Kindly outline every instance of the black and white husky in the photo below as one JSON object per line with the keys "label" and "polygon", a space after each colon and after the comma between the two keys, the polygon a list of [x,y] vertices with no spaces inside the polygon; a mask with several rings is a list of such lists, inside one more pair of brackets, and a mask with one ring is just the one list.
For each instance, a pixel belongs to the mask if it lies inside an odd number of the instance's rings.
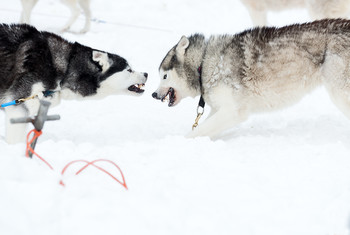
{"label": "black and white husky", "polygon": [[266,27],[256,28],[234,35],[227,35],[211,36],[208,40],[202,35],[195,35],[188,37],[183,36],[178,43],[167,54],[161,64],[159,69],[161,80],[159,87],[153,94],[154,98],[162,100],[169,98],[169,106],[174,106],[179,103],[182,98],[202,96],[204,100],[211,108],[211,112],[207,119],[188,135],[188,137],[205,136],[215,137],[223,131],[243,122],[250,114],[279,109],[295,103],[312,90],[321,85],[325,86],[333,102],[350,119],[350,20],[323,20],[309,23],[292,25],[280,28]]}
{"label": "black and white husky", "polygon": [[92,98],[97,99],[115,94],[140,95],[145,91],[141,88],[147,81],[147,73],[135,72],[124,58],[117,55],[90,48],[77,43],[70,43],[59,36],[48,32],[41,32],[29,25],[10,25],[0,24],[0,104],[30,97],[36,97],[21,104],[5,107],[6,119],[6,140],[9,144],[23,141],[25,137],[25,125],[19,124],[10,124],[10,119],[36,114],[39,107],[39,99],[46,99],[54,105],[58,104],[61,98],[66,99]]}

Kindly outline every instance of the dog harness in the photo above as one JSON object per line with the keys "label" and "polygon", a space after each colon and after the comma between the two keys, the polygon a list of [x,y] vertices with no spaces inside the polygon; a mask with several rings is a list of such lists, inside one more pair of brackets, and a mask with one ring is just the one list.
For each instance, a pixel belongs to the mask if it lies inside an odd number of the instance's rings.
{"label": "dog harness", "polygon": [[[3,104],[2,103],[0,107],[3,108],[8,106],[17,105],[22,103],[28,100],[34,99],[34,98],[38,97],[38,95],[34,95],[26,98],[17,99]],[[46,98],[47,97],[51,96],[56,92],[54,91],[47,90],[42,92],[44,97]]]}

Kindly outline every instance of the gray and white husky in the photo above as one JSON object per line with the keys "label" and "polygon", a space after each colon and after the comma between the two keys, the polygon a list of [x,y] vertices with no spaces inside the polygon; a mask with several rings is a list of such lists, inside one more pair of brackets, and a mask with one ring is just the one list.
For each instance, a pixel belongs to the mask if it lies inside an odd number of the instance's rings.
{"label": "gray and white husky", "polygon": [[208,39],[198,34],[188,37],[183,36],[178,43],[167,54],[159,67],[159,71],[161,79],[159,87],[152,95],[154,98],[163,100],[169,98],[169,106],[174,106],[186,97],[195,97],[201,95],[206,103],[211,106],[211,112],[206,120],[187,136],[190,137],[205,136],[216,137],[223,131],[245,121],[250,114],[279,109],[293,104],[300,100],[303,96],[319,86],[324,84],[334,104],[350,119],[350,21],[337,19],[333,21],[329,19],[302,24],[297,24],[280,28],[268,27],[256,28],[234,35],[212,36]]}
{"label": "gray and white husky", "polygon": [[350,13],[350,0],[240,0],[246,6],[248,10],[254,25],[257,26],[262,26],[267,25],[267,15],[268,11],[280,11],[288,9],[299,8],[306,8],[312,20],[318,20],[326,18],[347,18]]}
{"label": "gray and white husky", "polygon": [[139,95],[145,92],[142,88],[147,79],[147,73],[135,72],[124,58],[117,55],[90,48],[77,43],[70,43],[59,36],[48,32],[41,32],[29,25],[10,25],[0,24],[0,104],[30,97],[36,97],[21,104],[5,107],[6,119],[6,140],[9,144],[23,141],[25,137],[25,125],[19,124],[11,124],[9,119],[26,116],[31,116],[37,113],[39,106],[39,99],[44,99],[56,106],[61,99],[79,99],[86,98],[97,99],[116,94]]}

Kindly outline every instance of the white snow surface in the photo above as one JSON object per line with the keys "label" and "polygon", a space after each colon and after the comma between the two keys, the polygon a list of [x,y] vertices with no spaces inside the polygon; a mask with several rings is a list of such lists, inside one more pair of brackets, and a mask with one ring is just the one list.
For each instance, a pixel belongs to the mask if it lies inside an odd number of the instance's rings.
{"label": "white snow surface", "polygon": [[[0,113],[0,235],[42,234],[64,235],[89,234],[214,234],[269,235],[349,235],[350,191],[350,121],[333,105],[324,89],[318,89],[293,106],[277,112],[251,116],[249,120],[226,132],[217,140],[213,141],[208,138],[187,139],[183,136],[189,132],[195,118],[198,99],[186,98],[176,107],[170,108],[150,96],[159,83],[158,66],[169,49],[184,35],[200,32],[206,34],[233,34],[249,28],[252,24],[247,11],[238,0],[147,0],[120,1],[116,0],[91,0],[93,17],[101,22],[93,22],[91,31],[83,35],[75,33],[83,27],[85,17],[81,16],[70,32],[61,34],[65,39],[124,56],[136,70],[150,73],[145,93],[142,97],[114,96],[98,101],[63,101],[60,106],[50,109],[49,114],[61,114],[61,121],[47,122],[35,150],[55,168],[53,172],[36,157],[29,159],[24,156],[25,144],[9,145],[4,142],[4,111]],[[58,33],[70,14],[69,10],[57,0],[41,0],[33,10],[32,23],[40,29]],[[112,160],[123,170],[128,191],[107,175],[90,166],[78,176],[74,174],[83,164],[72,165],[64,175],[65,188],[59,184],[63,167],[70,161],[82,159],[90,161],[102,158]],[[303,9],[269,14],[269,21],[277,26],[310,20]],[[18,23],[21,8],[19,0],[11,1],[0,0],[0,20],[4,23]],[[96,164],[107,169],[121,180],[121,174],[110,165],[101,162]]]}

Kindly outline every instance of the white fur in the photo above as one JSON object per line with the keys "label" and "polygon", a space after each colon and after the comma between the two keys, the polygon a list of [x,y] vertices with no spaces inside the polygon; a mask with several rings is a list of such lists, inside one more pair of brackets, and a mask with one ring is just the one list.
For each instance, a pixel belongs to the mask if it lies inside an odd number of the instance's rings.
{"label": "white fur", "polygon": [[267,26],[267,13],[270,11],[280,11],[295,8],[306,8],[312,20],[317,20],[325,18],[348,18],[350,11],[350,0],[240,0],[246,6],[248,10],[254,25],[257,26]]}
{"label": "white fur", "polygon": [[145,77],[143,73],[133,71],[133,72],[126,71],[129,69],[126,69],[122,71],[114,74],[107,79],[101,82],[100,87],[97,94],[88,97],[84,97],[84,98],[93,99],[101,99],[111,95],[139,95],[139,94],[132,92],[128,91],[128,87],[135,84],[142,84],[146,83],[147,78]]}
{"label": "white fur", "polygon": [[[80,9],[82,9],[84,13],[85,17],[85,24],[83,28],[80,32],[85,33],[90,30],[91,23],[91,19],[90,0],[60,0],[67,6],[68,6],[71,12],[71,15],[68,21],[64,26],[61,31],[67,31],[73,24],[76,21],[80,14]],[[21,0],[23,10],[21,14],[20,22],[29,24],[30,23],[30,19],[31,13],[38,0]]]}
{"label": "white fur", "polygon": [[94,61],[98,62],[102,67],[102,71],[103,73],[107,71],[109,69],[110,65],[109,58],[108,59],[108,54],[103,52],[95,51],[93,51],[93,55],[92,56]]}
{"label": "white fur", "polygon": [[[193,92],[187,85],[184,79],[179,78],[179,77],[174,69],[167,71],[166,72],[161,69],[160,70],[160,75],[161,79],[160,84],[158,88],[155,92],[159,94],[160,97],[165,96],[169,89],[171,87],[175,89],[176,99],[174,105],[178,104],[182,98],[187,97],[191,97],[193,98],[197,95],[193,93]],[[167,79],[164,80],[163,78],[165,74],[167,75]]]}
{"label": "white fur", "polygon": [[220,133],[225,130],[231,128],[247,119],[249,112],[248,114],[247,106],[242,106],[239,102],[241,101],[239,97],[241,95],[238,93],[233,93],[231,88],[221,85],[214,88],[211,92],[216,95],[212,97],[212,103],[213,103],[211,112],[205,121],[202,123],[195,129],[186,135],[187,138],[193,138],[199,136],[210,136],[211,138],[216,137]]}

